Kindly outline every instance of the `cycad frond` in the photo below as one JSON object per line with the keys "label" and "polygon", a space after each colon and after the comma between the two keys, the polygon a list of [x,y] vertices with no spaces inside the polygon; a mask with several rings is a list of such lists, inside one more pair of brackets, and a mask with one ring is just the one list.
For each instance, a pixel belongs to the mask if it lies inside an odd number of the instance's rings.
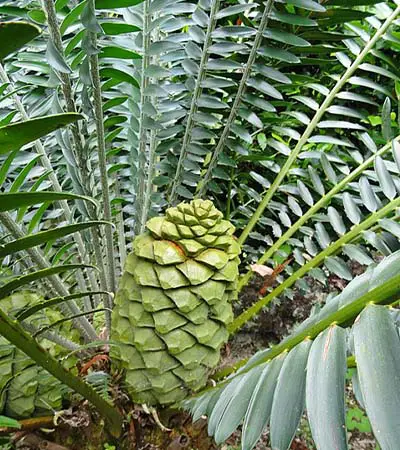
{"label": "cycad frond", "polygon": [[[398,348],[399,338],[394,316],[387,306],[397,301],[398,270],[400,253],[396,252],[386,258],[380,263],[352,281],[339,295],[330,299],[320,311],[305,321],[287,338],[271,349],[261,351],[242,364],[238,371],[197,397],[188,400],[184,405],[197,418],[205,414],[209,417],[209,433],[220,443],[227,439],[243,421],[242,450],[252,450],[266,425],[270,425],[271,441],[273,448],[287,450],[290,446],[302,414],[305,401],[313,438],[318,449],[347,449],[344,396],[345,390],[346,360],[349,336],[354,336],[355,358],[367,412],[377,439],[384,450],[394,448],[398,433],[398,427],[394,426],[389,410],[394,411],[400,404],[398,378],[395,374],[399,368],[400,360],[398,355],[389,357],[390,349]],[[388,384],[380,382],[388,373],[392,375]],[[384,399],[390,398],[390,409],[384,408]],[[345,328],[349,328],[351,333],[346,333]],[[219,376],[228,374],[224,370]]]}

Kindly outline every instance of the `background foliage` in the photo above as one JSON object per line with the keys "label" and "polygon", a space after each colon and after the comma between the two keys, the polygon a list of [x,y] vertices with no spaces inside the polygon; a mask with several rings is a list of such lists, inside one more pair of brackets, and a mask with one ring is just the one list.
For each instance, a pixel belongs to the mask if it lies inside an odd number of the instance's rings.
{"label": "background foliage", "polygon": [[[272,267],[286,261],[279,283],[234,320],[229,329],[234,334],[272,300],[291,301],[294,288],[308,292],[311,278],[325,285],[333,275],[351,282],[355,261],[367,274],[384,273],[375,285],[366,283],[374,293],[395,272],[400,233],[398,218],[400,178],[399,109],[400,88],[398,63],[400,6],[394,2],[328,0],[322,3],[306,0],[255,2],[151,0],[5,1],[0,4],[2,42],[7,42],[0,55],[0,159],[1,213],[2,298],[34,281],[33,289],[47,293],[45,307],[54,307],[82,333],[79,345],[55,327],[39,331],[48,339],[75,352],[97,342],[102,328],[109,329],[113,295],[133,237],[143,231],[146,220],[181,200],[208,196],[237,228],[238,240],[243,246],[241,289],[251,280],[248,264],[256,261]],[[318,346],[326,336],[335,335],[334,361],[340,390],[347,356],[353,354],[353,343],[341,326],[328,327],[340,316],[344,327],[350,326],[367,303],[352,289],[345,305],[333,299],[299,328],[311,332],[314,343],[300,344],[306,334],[298,333],[286,361],[299,344],[311,351],[309,373],[316,373],[312,383],[327,381],[317,363]],[[232,389],[242,378],[234,377],[234,382],[212,398],[218,414],[200,407],[194,411],[210,414],[210,431],[221,443],[243,418],[231,415]],[[306,398],[312,432],[318,448],[329,449],[315,422],[337,424],[333,431],[343,449],[346,445],[344,409],[332,407],[332,391],[326,391],[329,407],[323,412],[312,408],[322,397]],[[394,448],[399,427],[395,424],[383,434],[381,422],[392,423],[375,398],[365,405],[373,429],[382,431],[377,437],[382,448]],[[275,399],[273,387],[283,362],[275,349],[270,371],[263,369],[262,401]],[[382,307],[366,307],[359,322],[394,323],[395,315]],[[395,349],[395,335],[375,327],[375,342]],[[377,375],[390,379],[388,366],[372,357],[363,366],[378,368]],[[397,288],[392,284],[382,302],[395,303]],[[259,436],[244,437],[243,448],[251,448]],[[360,382],[371,387],[374,370]],[[73,376],[61,380],[76,390]],[[354,325],[355,335],[362,336],[362,325]],[[248,410],[244,425],[255,418]],[[336,391],[333,397],[342,399],[343,391]],[[20,324],[27,329],[26,320],[19,318]],[[390,393],[399,392],[393,383]],[[24,51],[14,52],[25,43]],[[359,287],[357,279],[350,284]]]}

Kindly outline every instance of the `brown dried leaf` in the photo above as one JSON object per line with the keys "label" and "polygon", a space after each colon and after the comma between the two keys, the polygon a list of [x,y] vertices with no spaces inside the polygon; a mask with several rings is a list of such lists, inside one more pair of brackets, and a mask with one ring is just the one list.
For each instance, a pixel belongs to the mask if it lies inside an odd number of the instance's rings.
{"label": "brown dried leaf", "polygon": [[258,274],[263,277],[270,275],[272,275],[274,271],[273,269],[264,265],[254,264],[250,266],[252,271],[257,273]]}

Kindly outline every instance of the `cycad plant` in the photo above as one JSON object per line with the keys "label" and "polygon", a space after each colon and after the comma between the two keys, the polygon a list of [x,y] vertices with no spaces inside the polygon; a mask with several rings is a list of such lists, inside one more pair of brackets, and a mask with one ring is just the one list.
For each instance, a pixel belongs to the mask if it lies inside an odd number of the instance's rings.
{"label": "cycad plant", "polygon": [[[47,399],[52,385],[57,386],[57,401],[71,389],[91,402],[104,417],[112,434],[120,435],[123,421],[117,399],[100,392],[73,372],[75,354],[88,359],[95,352],[110,348],[111,372],[134,402],[161,407],[173,405],[190,409],[195,419],[207,415],[209,433],[221,444],[242,423],[242,449],[252,449],[268,423],[273,449],[289,449],[301,416],[305,400],[313,438],[318,449],[347,449],[344,396],[346,366],[358,367],[352,383],[360,404],[365,407],[381,449],[396,449],[400,431],[394,411],[400,406],[397,306],[400,228],[398,218],[400,180],[398,34],[400,6],[391,2],[329,0],[321,3],[311,0],[245,2],[157,0],[7,1],[1,2],[0,101],[0,205],[2,276],[0,291],[1,352],[0,405],[5,413],[18,418],[56,407]],[[308,276],[325,285],[330,274],[352,281],[351,261],[356,261],[365,271],[282,342],[229,369],[215,373],[221,346],[272,300],[290,301],[294,287],[309,291]],[[278,285],[234,319],[231,305],[252,277],[246,266],[254,261],[269,266],[286,260]],[[28,375],[33,379],[17,396],[15,385]],[[44,369],[51,374],[47,387],[39,380]],[[218,382],[215,388],[205,387],[209,376]],[[30,408],[15,407],[26,398]],[[244,274],[238,275],[240,252]],[[62,364],[53,357],[63,355]]]}

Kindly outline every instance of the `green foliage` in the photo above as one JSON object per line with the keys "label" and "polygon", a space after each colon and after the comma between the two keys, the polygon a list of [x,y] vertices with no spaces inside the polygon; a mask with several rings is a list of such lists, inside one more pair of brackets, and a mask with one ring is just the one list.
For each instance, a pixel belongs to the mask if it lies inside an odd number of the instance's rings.
{"label": "green foliage", "polygon": [[12,444],[10,435],[5,437],[0,437],[0,443],[2,450],[11,450],[12,448]]}
{"label": "green foliage", "polygon": [[0,427],[6,427],[19,429],[21,427],[19,423],[19,422],[14,419],[4,416],[0,416]]}
{"label": "green foliage", "polygon": [[12,124],[0,127],[0,139],[1,153],[4,153],[20,149],[22,146],[48,134],[53,131],[82,118],[79,114],[66,113],[32,120],[15,124]]}
{"label": "green foliage", "polygon": [[2,246],[0,250],[0,258],[17,252],[18,251],[25,250],[45,243],[50,240],[56,239],[62,237],[64,237],[77,231],[89,228],[92,226],[97,226],[106,222],[87,222],[89,223],[77,224],[41,232],[13,241]]}
{"label": "green foliage", "polygon": [[19,193],[1,193],[1,202],[0,211],[3,212],[17,209],[22,207],[31,206],[39,203],[65,200],[69,199],[73,199],[89,201],[94,203],[93,200],[87,197],[79,196],[75,194],[58,192],[60,193],[47,192],[41,191],[42,192]]}
{"label": "green foliage", "polygon": [[[271,266],[288,261],[277,286],[231,323],[228,330],[234,334],[271,301],[290,299],[296,286],[308,291],[307,276],[326,284],[332,275],[350,282],[346,292],[334,298],[283,342],[259,355],[222,383],[209,403],[208,390],[193,411],[195,417],[207,413],[211,432],[220,443],[244,420],[243,448],[251,448],[268,420],[275,447],[288,448],[306,397],[310,426],[317,448],[330,449],[326,428],[341,448],[346,448],[344,398],[345,353],[354,354],[358,369],[352,384],[359,403],[363,404],[383,449],[396,447],[398,424],[393,422],[398,404],[397,359],[374,350],[365,355],[363,341],[373,350],[383,346],[388,353],[397,347],[395,314],[382,306],[373,307],[367,303],[392,303],[398,294],[397,262],[400,234],[398,220],[400,182],[398,32],[399,4],[366,0],[347,1],[296,1],[234,4],[219,0],[192,2],[143,0],[66,2],[3,1],[0,8],[1,19],[8,22],[0,31],[20,29],[17,40],[8,39],[0,72],[0,134],[3,144],[0,151],[2,282],[0,290],[5,295],[33,281],[35,290],[48,294],[39,309],[25,309],[25,316],[55,307],[80,332],[81,342],[75,344],[58,329],[47,336],[74,352],[92,345],[103,325],[111,332],[112,295],[117,292],[114,316],[123,324],[136,318],[129,310],[146,303],[141,292],[150,278],[159,296],[170,289],[176,274],[187,278],[185,301],[192,299],[193,284],[201,283],[205,271],[178,271],[179,261],[168,261],[175,248],[170,242],[187,240],[188,252],[199,236],[190,234],[191,222],[162,231],[159,213],[183,200],[209,197],[240,233],[238,240],[243,250],[243,266],[254,261]],[[57,363],[34,359],[92,401],[118,427],[119,420],[104,401],[108,394],[106,377],[101,374],[83,382],[61,371]],[[124,361],[121,354],[115,358],[130,371],[146,371],[146,392],[165,391],[168,377],[149,375],[144,351],[130,334],[117,338],[139,356]],[[2,319],[23,350],[36,349],[37,340],[23,334],[24,319],[16,331],[5,314]],[[165,265],[146,254],[146,241],[165,242]],[[156,319],[156,300],[147,302],[152,323],[142,327],[154,337],[165,335]],[[191,318],[175,304],[165,310],[191,322]],[[357,263],[368,275],[353,279],[352,266]],[[248,283],[250,271],[239,280],[239,290]],[[35,39],[21,53],[14,52],[35,35]],[[24,21],[35,21],[43,30],[42,34]],[[295,377],[297,381],[287,392],[287,380]],[[151,234],[144,234],[146,222],[152,224]],[[152,267],[168,268],[162,276]],[[125,299],[126,284],[134,288]],[[123,273],[119,291],[115,280]],[[299,370],[302,364],[310,369],[308,374]],[[349,343],[344,330],[355,336]],[[126,330],[118,325],[113,332]]]}
{"label": "green foliage", "polygon": [[[220,443],[233,433],[240,422],[244,419],[242,449],[249,450],[253,448],[266,425],[270,424],[271,440],[273,448],[289,448],[302,414],[305,402],[312,435],[318,449],[347,448],[347,437],[345,431],[345,402],[346,354],[349,341],[353,342],[357,364],[357,377],[360,382],[361,394],[376,437],[382,448],[392,448],[398,436],[398,428],[393,425],[391,412],[396,404],[399,390],[397,372],[399,364],[397,351],[391,358],[388,354],[399,345],[399,335],[396,327],[397,315],[382,305],[396,302],[400,253],[396,252],[362,275],[356,278],[338,295],[332,298],[321,310],[301,324],[294,332],[280,344],[256,354],[249,360],[235,365],[241,368],[219,385],[208,390],[197,398],[185,401],[184,406],[191,411],[195,419],[205,414],[209,417],[209,432]],[[250,388],[250,396],[246,390],[255,374],[258,381],[256,388]],[[293,375],[295,371],[296,377],[297,388],[293,388]],[[243,407],[238,407],[237,397],[244,401]],[[298,395],[288,395],[292,388]],[[385,384],[380,383],[389,374]],[[350,327],[350,332],[346,333],[346,327]]]}
{"label": "green foliage", "polygon": [[116,450],[116,447],[113,445],[111,445],[107,443],[105,443],[104,446],[104,450]]}
{"label": "green foliage", "polygon": [[358,406],[353,408],[349,408],[346,414],[346,428],[350,431],[357,430],[362,433],[368,433],[372,432],[372,428],[367,416],[366,416],[364,411],[362,411]]}
{"label": "green foliage", "polygon": [[21,48],[24,45],[40,34],[41,32],[40,28],[32,24],[24,22],[0,22],[0,39],[2,43],[0,54],[0,60],[2,60],[10,54]]}

